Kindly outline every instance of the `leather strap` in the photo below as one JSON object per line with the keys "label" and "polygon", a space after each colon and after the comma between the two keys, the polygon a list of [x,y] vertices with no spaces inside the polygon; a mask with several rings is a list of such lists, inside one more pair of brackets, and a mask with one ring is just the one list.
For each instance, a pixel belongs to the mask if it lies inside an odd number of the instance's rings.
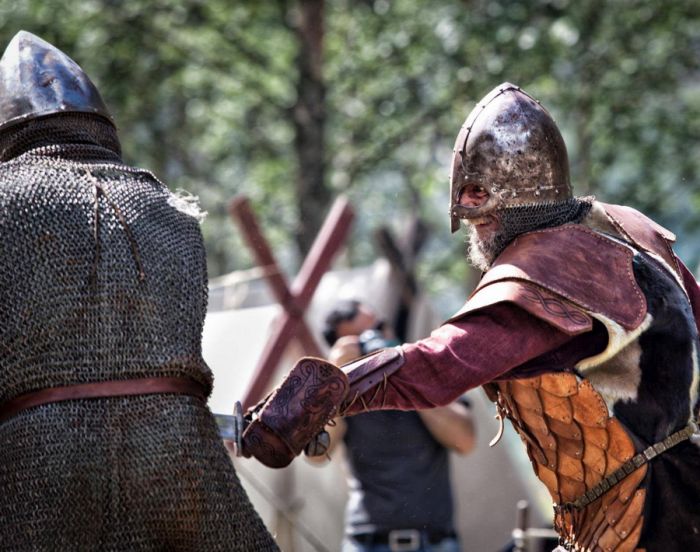
{"label": "leather strap", "polygon": [[670,435],[661,441],[650,446],[626,462],[619,468],[605,478],[597,485],[575,500],[561,504],[554,504],[554,511],[563,511],[580,510],[598,498],[637,469],[659,455],[683,441],[687,440],[698,432],[698,425],[691,420],[685,428]]}
{"label": "leather strap", "polygon": [[115,380],[48,388],[24,394],[7,401],[0,406],[0,423],[26,409],[50,403],[79,399],[104,398],[110,397],[155,394],[183,394],[192,395],[206,401],[207,394],[204,385],[184,377],[153,377],[122,380]]}
{"label": "leather strap", "polygon": [[[378,396],[384,399],[387,382],[387,378],[399,369],[405,362],[403,351],[399,345],[395,347],[382,349],[368,354],[344,365],[341,368],[348,378],[349,388],[346,398],[340,406],[338,415],[343,416],[370,410],[369,406]],[[373,389],[372,397],[364,397],[364,394]]]}

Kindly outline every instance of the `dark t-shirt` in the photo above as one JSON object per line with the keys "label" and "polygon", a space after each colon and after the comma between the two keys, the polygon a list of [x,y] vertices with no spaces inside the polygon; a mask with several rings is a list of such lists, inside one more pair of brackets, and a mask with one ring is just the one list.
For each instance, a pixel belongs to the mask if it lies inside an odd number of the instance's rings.
{"label": "dark t-shirt", "polygon": [[453,506],[449,475],[448,452],[430,433],[416,412],[390,411],[376,411],[346,418],[347,430],[344,438],[349,466],[349,498],[346,510],[346,532],[351,535],[398,529],[426,529],[448,531],[453,531]]}

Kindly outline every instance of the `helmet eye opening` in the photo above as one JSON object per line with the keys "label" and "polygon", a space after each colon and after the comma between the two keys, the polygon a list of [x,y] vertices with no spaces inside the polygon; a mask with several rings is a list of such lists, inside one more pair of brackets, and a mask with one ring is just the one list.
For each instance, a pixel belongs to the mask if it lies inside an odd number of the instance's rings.
{"label": "helmet eye opening", "polygon": [[458,204],[469,206],[481,206],[488,200],[491,195],[488,189],[484,185],[474,182],[465,185],[460,188],[456,198]]}

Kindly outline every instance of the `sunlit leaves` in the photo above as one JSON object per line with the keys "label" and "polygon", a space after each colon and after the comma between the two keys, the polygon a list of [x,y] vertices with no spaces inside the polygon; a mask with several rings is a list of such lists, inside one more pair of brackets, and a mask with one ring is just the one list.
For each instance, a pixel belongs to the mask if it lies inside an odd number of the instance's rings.
{"label": "sunlit leaves", "polygon": [[[569,148],[574,186],[581,192],[593,192],[606,200],[628,202],[649,212],[681,235],[700,226],[699,146],[700,126],[700,6],[697,2],[516,0],[337,0],[326,2],[323,65],[326,105],[325,187],[334,195],[349,192],[359,212],[349,262],[368,262],[375,254],[370,234],[379,223],[399,226],[407,216],[419,212],[435,230],[423,256],[425,283],[442,293],[466,280],[461,239],[448,235],[447,172],[454,136],[475,102],[496,84],[506,80],[523,86],[547,106],[561,127]],[[285,254],[284,265],[292,270],[299,259],[290,234],[298,227],[294,182],[297,166],[291,110],[296,101],[298,44],[293,30],[299,15],[294,2],[207,0],[82,0],[0,0],[0,39],[4,44],[22,27],[58,45],[80,63],[98,85],[119,124],[127,161],[154,169],[174,188],[183,187],[199,195],[209,217],[204,226],[212,275],[250,265],[226,212],[226,202],[238,191],[250,195],[268,233]],[[692,265],[700,259],[700,251],[692,245],[680,249]]]}

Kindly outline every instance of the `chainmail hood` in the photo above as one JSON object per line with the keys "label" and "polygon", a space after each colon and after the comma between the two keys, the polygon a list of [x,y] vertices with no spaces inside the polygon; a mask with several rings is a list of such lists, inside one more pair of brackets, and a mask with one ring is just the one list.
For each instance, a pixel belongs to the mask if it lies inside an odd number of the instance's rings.
{"label": "chainmail hood", "polygon": [[568,223],[580,223],[589,212],[594,198],[590,197],[574,197],[561,202],[539,203],[509,206],[499,211],[501,228],[498,235],[499,245],[496,256],[511,242],[519,235],[532,231],[557,226]]}
{"label": "chainmail hood", "polygon": [[115,128],[103,118],[95,115],[79,113],[65,113],[30,120],[21,124],[10,127],[0,131],[0,162],[5,162],[36,148],[49,147],[63,147],[71,145],[84,146],[92,146],[92,148],[82,147],[82,153],[78,155],[82,161],[88,161],[85,157],[90,150],[96,161],[102,161],[121,162],[121,145]]}

